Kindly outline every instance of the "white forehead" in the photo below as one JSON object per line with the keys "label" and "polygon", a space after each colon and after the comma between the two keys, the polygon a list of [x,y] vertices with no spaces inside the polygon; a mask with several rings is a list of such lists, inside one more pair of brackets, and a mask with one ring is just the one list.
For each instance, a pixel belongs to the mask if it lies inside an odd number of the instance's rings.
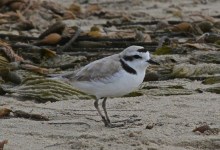
{"label": "white forehead", "polygon": [[133,45],[134,46],[130,46],[123,50],[126,52],[131,52],[139,50],[137,49],[141,49],[145,48],[141,46],[137,46]]}
{"label": "white forehead", "polygon": [[150,53],[147,51],[145,54],[147,59],[149,60],[150,58]]}
{"label": "white forehead", "polygon": [[144,49],[144,47],[140,46],[130,46],[128,47],[122,51],[122,55],[128,55],[126,56],[138,54],[144,56],[146,59],[150,59],[150,55],[148,51],[146,52],[138,52],[139,49]]}

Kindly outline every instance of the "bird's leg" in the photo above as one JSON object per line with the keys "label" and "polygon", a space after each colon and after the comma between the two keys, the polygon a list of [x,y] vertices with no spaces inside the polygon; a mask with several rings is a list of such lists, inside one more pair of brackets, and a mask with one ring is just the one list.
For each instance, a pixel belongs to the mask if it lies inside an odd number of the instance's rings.
{"label": "bird's leg", "polygon": [[106,106],[106,102],[107,98],[106,96],[103,100],[102,105],[102,107],[104,111],[107,122],[110,123],[110,120],[107,113]]}
{"label": "bird's leg", "polygon": [[99,99],[96,99],[94,103],[94,105],[102,119],[103,123],[104,121],[105,126],[108,126],[109,123],[108,122],[104,116],[101,112],[101,109],[100,111],[98,103]]}
{"label": "bird's leg", "polygon": [[113,124],[111,123],[107,113],[106,106],[106,102],[107,98],[106,96],[103,100],[102,105],[102,107],[104,111],[107,123],[107,124],[104,125],[107,127],[114,128],[117,127],[121,127],[125,125],[123,124]]}

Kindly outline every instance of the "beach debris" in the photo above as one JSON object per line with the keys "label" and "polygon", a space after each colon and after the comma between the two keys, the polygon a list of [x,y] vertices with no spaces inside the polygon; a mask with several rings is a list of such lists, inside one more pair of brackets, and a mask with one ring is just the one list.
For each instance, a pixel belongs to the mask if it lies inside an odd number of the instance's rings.
{"label": "beach debris", "polygon": [[31,77],[24,79],[22,83],[19,85],[12,88],[7,88],[3,89],[8,93],[11,94],[15,93],[24,98],[35,98],[33,99],[40,101],[38,102],[57,101],[73,99],[90,99],[93,97],[86,94],[75,89],[70,85],[64,82],[58,80],[52,79],[48,79],[43,77],[39,77],[35,76],[36,77]]}
{"label": "beach debris", "polygon": [[24,111],[20,110],[14,110],[16,111],[12,111],[13,115],[16,117],[20,118],[24,118],[37,121],[49,121],[49,118],[45,116],[38,114],[28,113]]}
{"label": "beach debris", "polygon": [[214,87],[212,87],[205,89],[205,91],[213,93],[220,94],[220,87],[218,86]]}
{"label": "beach debris", "polygon": [[8,140],[2,140],[4,141],[0,141],[0,150],[3,150],[4,146],[4,145],[8,143]]}
{"label": "beach debris", "polygon": [[10,114],[11,111],[12,113],[12,110],[7,108],[0,108],[0,118],[8,117]]}
{"label": "beach debris", "polygon": [[220,130],[219,128],[211,128],[209,125],[205,124],[206,125],[202,125],[198,127],[197,127],[192,131],[195,132],[204,133],[205,135],[209,135],[214,134],[215,135],[219,134]]}
{"label": "beach debris", "polygon": [[194,132],[199,131],[200,133],[204,133],[206,131],[211,129],[209,125],[206,124],[195,128],[193,131]]}

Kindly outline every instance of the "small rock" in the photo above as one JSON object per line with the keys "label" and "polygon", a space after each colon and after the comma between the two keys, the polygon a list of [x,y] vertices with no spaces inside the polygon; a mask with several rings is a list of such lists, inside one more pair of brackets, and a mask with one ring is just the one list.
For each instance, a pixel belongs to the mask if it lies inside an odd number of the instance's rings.
{"label": "small rock", "polygon": [[156,125],[153,123],[149,123],[146,127],[145,129],[151,129]]}
{"label": "small rock", "polygon": [[132,137],[136,137],[135,133],[132,132],[127,136]]}

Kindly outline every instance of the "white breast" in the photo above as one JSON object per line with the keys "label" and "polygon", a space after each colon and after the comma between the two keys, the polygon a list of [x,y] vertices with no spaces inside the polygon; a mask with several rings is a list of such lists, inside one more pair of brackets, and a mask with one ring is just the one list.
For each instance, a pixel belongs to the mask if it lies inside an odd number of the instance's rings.
{"label": "white breast", "polygon": [[136,73],[138,74],[130,74],[123,70],[121,70],[113,76],[107,79],[104,79],[100,81],[86,81],[74,82],[72,85],[79,90],[89,94],[94,95],[98,98],[105,97],[116,97],[125,95],[137,89],[139,86],[143,81],[145,75],[145,71],[139,72]]}

